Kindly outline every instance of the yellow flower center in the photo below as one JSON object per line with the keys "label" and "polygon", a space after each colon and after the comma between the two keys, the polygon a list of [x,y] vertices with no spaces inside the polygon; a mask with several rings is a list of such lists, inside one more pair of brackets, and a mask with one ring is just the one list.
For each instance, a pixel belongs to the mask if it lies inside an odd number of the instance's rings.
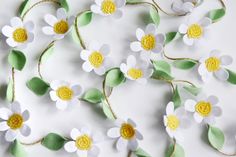
{"label": "yellow flower center", "polygon": [[128,70],[127,74],[132,78],[136,80],[137,79],[141,78],[143,75],[143,73],[141,69],[132,68]]}
{"label": "yellow flower center", "polygon": [[71,100],[73,96],[73,92],[71,88],[64,86],[59,88],[58,88],[56,92],[58,97],[63,100],[66,101]]}
{"label": "yellow flower center", "polygon": [[201,26],[197,24],[194,24],[190,26],[189,27],[187,31],[187,34],[189,38],[199,39],[203,34],[203,30]]}
{"label": "yellow flower center", "polygon": [[209,58],[205,61],[205,63],[206,67],[209,72],[213,72],[219,70],[220,69],[220,65],[221,63],[220,59],[219,59],[215,57],[211,57]]}
{"label": "yellow flower center", "polygon": [[11,115],[7,122],[7,124],[11,129],[15,130],[21,128],[23,124],[23,117],[21,115],[17,114],[13,114],[12,117]]}
{"label": "yellow flower center", "polygon": [[126,123],[122,124],[122,125],[120,129],[121,138],[122,136],[123,138],[128,140],[133,138],[135,135],[135,130],[132,125],[128,124],[129,123]]}
{"label": "yellow flower center", "polygon": [[104,60],[104,58],[102,54],[100,52],[96,51],[94,52],[89,56],[89,60],[90,64],[96,68],[99,68],[102,64]]}
{"label": "yellow flower center", "polygon": [[211,112],[212,111],[212,107],[211,103],[203,101],[201,101],[197,103],[195,107],[195,111],[199,113],[200,115],[204,117],[208,116]]}
{"label": "yellow flower center", "polygon": [[141,45],[143,48],[143,49],[147,50],[151,50],[155,48],[156,44],[156,40],[154,35],[148,34],[150,35],[144,35],[146,36],[142,37],[141,41]]}
{"label": "yellow flower center", "polygon": [[116,10],[116,4],[111,0],[105,0],[102,2],[101,9],[104,14],[113,14]]}
{"label": "yellow flower center", "polygon": [[167,127],[171,129],[171,130],[175,130],[179,127],[180,123],[180,122],[177,116],[173,115],[169,115],[167,118]]}
{"label": "yellow flower center", "polygon": [[17,28],[13,33],[13,37],[14,41],[21,43],[25,42],[25,40],[26,42],[28,38],[27,31],[23,28]]}
{"label": "yellow flower center", "polygon": [[88,135],[84,135],[79,137],[78,137],[75,142],[77,148],[81,150],[90,150],[92,146],[92,140]]}
{"label": "yellow flower center", "polygon": [[68,22],[63,20],[62,20],[58,22],[54,25],[54,32],[58,34],[64,34],[68,31],[69,27]]}

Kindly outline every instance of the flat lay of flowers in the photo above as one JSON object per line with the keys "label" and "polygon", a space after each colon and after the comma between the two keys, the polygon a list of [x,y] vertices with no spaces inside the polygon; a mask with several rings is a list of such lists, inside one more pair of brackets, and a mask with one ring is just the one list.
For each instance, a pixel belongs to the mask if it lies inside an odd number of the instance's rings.
{"label": "flat lay of flowers", "polygon": [[[166,53],[167,46],[173,43],[177,43],[191,50],[207,40],[209,29],[221,21],[226,14],[227,6],[224,0],[215,0],[220,6],[209,11],[200,18],[188,18],[191,14],[204,4],[205,0],[174,0],[169,3],[169,12],[155,0],[148,1],[142,0],[95,0],[86,8],[77,11],[77,14],[71,15],[69,0],[40,0],[34,3],[29,0],[22,0],[14,17],[10,18],[1,29],[0,42],[5,43],[9,48],[7,55],[7,64],[11,67],[10,76],[5,75],[9,81],[4,91],[7,105],[0,105],[0,132],[4,135],[2,140],[9,144],[8,153],[16,157],[27,157],[28,146],[40,145],[46,149],[53,151],[60,151],[80,157],[96,157],[101,156],[101,151],[106,148],[101,144],[108,139],[114,144],[109,146],[119,152],[127,152],[127,157],[135,156],[140,157],[154,157],[158,154],[152,154],[143,148],[140,142],[146,140],[139,122],[132,117],[124,118],[116,111],[110,98],[118,86],[124,86],[129,83],[133,86],[144,86],[154,81],[169,85],[171,89],[169,101],[165,104],[158,104],[164,108],[164,113],[159,112],[162,131],[167,135],[168,145],[163,156],[168,157],[183,157],[192,155],[185,152],[185,148],[182,144],[189,128],[195,123],[207,131],[206,139],[198,138],[209,146],[208,148],[223,156],[236,156],[236,152],[225,152],[223,148],[226,142],[225,134],[222,128],[215,122],[223,116],[224,103],[217,96],[210,93],[204,93],[204,84],[212,80],[225,84],[224,88],[236,86],[236,71],[231,65],[234,59],[227,51],[217,49],[213,47],[200,58],[190,57],[174,57]],[[33,31],[39,27],[43,35],[50,38],[50,42],[42,48],[38,56],[34,61],[37,71],[34,75],[30,76],[25,84],[27,90],[39,99],[49,99],[51,106],[55,108],[57,112],[49,114],[63,113],[70,109],[83,103],[93,104],[94,110],[100,110],[110,127],[104,126],[104,132],[100,132],[95,128],[84,125],[67,128],[71,131],[63,135],[60,130],[48,133],[32,142],[26,143],[22,141],[20,137],[29,138],[33,129],[27,122],[33,116],[37,117],[41,115],[30,114],[30,110],[25,108],[24,104],[18,100],[17,77],[27,65],[28,60],[25,50],[28,46],[33,47],[33,41],[38,40],[37,34]],[[96,40],[87,41],[81,33],[81,28],[92,24],[95,15],[111,22],[124,18],[128,7],[136,7],[144,6],[148,13],[149,22],[144,26],[139,26],[129,32],[134,36],[126,43],[127,55],[117,65],[113,58],[112,45]],[[52,81],[48,81],[42,71],[45,62],[49,62],[55,47],[64,42],[68,36],[74,40],[73,44],[78,47],[76,59],[80,60],[82,64],[78,67],[81,71],[80,76],[89,76],[101,78],[100,88],[91,86],[87,88],[80,82],[74,82],[70,80],[65,80],[55,77]],[[34,19],[26,18],[33,10],[42,4],[46,4],[55,8],[54,12],[45,14],[38,14],[39,18],[43,21],[43,25],[37,25]],[[176,23],[176,31],[161,32],[158,26],[165,23],[160,20],[165,17],[184,18],[178,26]],[[192,82],[191,78],[184,80],[176,78],[173,68],[186,72],[190,71],[199,77],[200,85]],[[187,93],[187,98],[182,96],[183,92]],[[74,121],[78,118],[87,118],[78,116],[71,121]],[[109,37],[111,41],[116,32]],[[158,84],[153,84],[158,88]]]}

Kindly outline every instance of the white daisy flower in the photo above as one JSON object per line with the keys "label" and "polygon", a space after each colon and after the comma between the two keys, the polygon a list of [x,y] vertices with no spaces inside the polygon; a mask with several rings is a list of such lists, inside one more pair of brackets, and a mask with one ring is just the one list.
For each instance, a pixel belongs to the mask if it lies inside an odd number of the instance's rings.
{"label": "white daisy flower", "polygon": [[108,16],[110,15],[117,19],[122,17],[123,13],[122,14],[121,8],[125,6],[126,2],[126,0],[95,0],[95,2],[96,4],[91,5],[91,11],[96,14],[99,14],[104,16]]}
{"label": "white daisy flower", "polygon": [[183,37],[183,41],[186,45],[191,46],[198,42],[199,42],[206,36],[207,32],[207,28],[211,23],[212,25],[212,20],[210,18],[204,17],[202,20],[196,23],[182,24],[179,27],[179,32],[184,35]]}
{"label": "white daisy flower", "polygon": [[166,128],[166,130],[168,134],[171,138],[173,138],[177,140],[177,142],[179,141],[183,141],[183,137],[179,130],[187,128],[190,126],[190,122],[189,120],[181,110],[183,108],[178,108],[176,111],[174,108],[174,104],[173,102],[169,102],[167,105],[166,110],[166,115],[164,115],[164,124]]}
{"label": "white daisy flower", "polygon": [[177,13],[182,15],[183,14],[191,13],[197,5],[199,2],[199,0],[174,0],[172,4],[172,10]]}
{"label": "white daisy flower", "polygon": [[127,122],[120,119],[117,119],[115,122],[115,127],[108,130],[107,135],[108,137],[117,139],[116,145],[116,149],[119,151],[121,151],[127,148],[130,150],[135,151],[138,147],[138,140],[142,140],[143,138],[142,134],[136,129],[136,124],[133,120],[129,119],[128,118]]}
{"label": "white daisy flower", "polygon": [[123,63],[120,65],[120,69],[125,75],[125,77],[131,80],[135,80],[139,83],[144,84],[146,84],[148,78],[150,78],[153,72],[153,69],[149,68],[149,62],[148,62],[141,60],[136,61],[138,60],[133,56],[131,54],[127,59],[126,63],[127,64]]}
{"label": "white daisy flower", "polygon": [[25,110],[22,112],[20,104],[17,102],[13,102],[11,105],[11,110],[10,110],[6,108],[0,108],[0,119],[4,120],[0,122],[0,131],[6,131],[5,137],[6,141],[11,142],[13,142],[18,136],[20,132],[23,136],[29,136],[31,132],[31,130],[29,126],[24,123],[29,120],[30,115],[28,110]]}
{"label": "white daisy flower", "polygon": [[216,50],[213,50],[210,54],[204,57],[199,60],[200,61],[200,65],[199,66],[198,71],[203,81],[205,82],[209,81],[213,74],[220,80],[225,81],[229,78],[229,74],[227,70],[223,68],[223,66],[230,65],[233,61],[232,57],[227,55],[220,55],[220,51]]}
{"label": "white daisy flower", "polygon": [[47,35],[51,35],[57,40],[64,38],[64,36],[68,33],[70,29],[73,24],[75,18],[74,17],[74,16],[67,17],[66,10],[63,8],[59,8],[57,11],[57,17],[53,16],[55,15],[47,14],[44,17],[45,22],[50,26],[46,26],[42,28],[43,33]]}
{"label": "white daisy flower", "polygon": [[82,93],[82,87],[79,85],[72,85],[67,82],[63,81],[56,80],[51,83],[50,86],[52,89],[52,91],[50,91],[50,96],[53,101],[56,101],[56,107],[61,110],[65,110],[68,105],[76,105],[80,104],[79,99],[79,95],[83,94]]}
{"label": "white daisy flower", "polygon": [[89,46],[88,50],[82,50],[80,54],[81,59],[85,61],[82,66],[83,70],[87,72],[91,72],[93,69],[96,74],[101,75],[105,74],[106,70],[112,65],[111,60],[108,56],[110,52],[110,48],[109,45],[105,44],[101,45],[97,42],[91,42],[89,45]]}
{"label": "white daisy flower", "polygon": [[101,137],[100,134],[94,133],[96,134],[92,134],[90,129],[86,128],[88,127],[84,127],[80,130],[79,130],[75,128],[71,131],[70,135],[72,139],[72,141],[67,142],[64,146],[65,150],[70,153],[72,153],[76,152],[79,157],[95,157],[99,156],[100,151],[99,147],[96,146],[97,143],[101,141]]}
{"label": "white daisy flower", "polygon": [[218,104],[218,98],[215,96],[210,96],[206,99],[197,101],[190,99],[186,100],[185,105],[185,109],[190,112],[193,112],[194,114],[194,118],[197,123],[201,123],[203,121],[204,123],[212,125],[215,124],[215,117],[219,117],[222,113],[222,111],[220,107],[216,106],[217,102]]}
{"label": "white daisy flower", "polygon": [[33,29],[34,29],[34,25],[32,21],[28,21],[24,23],[19,17],[13,17],[10,21],[10,27],[9,25],[5,25],[2,29],[2,33],[7,37],[7,41],[6,39],[7,44],[11,47],[17,47],[24,48],[28,45],[26,44],[33,42],[34,38]]}
{"label": "white daisy flower", "polygon": [[152,23],[148,25],[147,26],[145,31],[139,28],[136,31],[136,36],[138,40],[139,41],[132,42],[130,45],[131,50],[135,52],[140,52],[141,50],[141,55],[140,53],[141,58],[145,60],[149,60],[151,56],[152,53],[159,53],[163,51],[163,45],[165,41],[165,35],[163,34],[157,34],[157,29],[155,24]]}

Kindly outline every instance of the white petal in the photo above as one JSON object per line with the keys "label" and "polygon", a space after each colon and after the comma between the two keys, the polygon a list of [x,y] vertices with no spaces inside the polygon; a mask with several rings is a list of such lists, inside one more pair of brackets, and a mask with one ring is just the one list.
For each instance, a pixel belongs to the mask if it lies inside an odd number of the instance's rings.
{"label": "white petal", "polygon": [[64,86],[69,86],[69,83],[64,81],[56,80],[52,81],[50,84],[50,86],[53,90],[57,90],[59,87]]}
{"label": "white petal", "polygon": [[50,14],[46,14],[44,17],[44,19],[50,26],[54,26],[54,24],[58,22],[57,18],[54,16]]}
{"label": "white petal", "polygon": [[94,157],[99,156],[100,152],[100,150],[97,146],[93,146],[88,152],[88,157]]}
{"label": "white petal", "polygon": [[29,42],[29,43],[34,41],[34,34],[29,32],[28,34],[28,38],[27,42]]}
{"label": "white petal", "polygon": [[93,42],[90,42],[89,46],[89,50],[96,51],[98,51],[101,47],[102,46],[98,43],[100,42],[95,41],[91,41]]}
{"label": "white petal", "polygon": [[168,120],[166,115],[164,115],[163,118],[163,122],[166,127],[167,125]]}
{"label": "white petal", "polygon": [[13,17],[10,22],[12,26],[16,28],[19,27],[23,27],[23,25],[22,20],[18,17]]}
{"label": "white petal", "polygon": [[87,72],[91,72],[93,69],[92,65],[88,62],[84,62],[82,66],[83,70]]}
{"label": "white petal", "polygon": [[172,5],[171,6],[172,10],[177,13],[182,14],[183,13],[183,9],[182,8],[183,2],[181,1],[173,1]]}
{"label": "white petal", "polygon": [[166,110],[166,114],[169,115],[174,113],[174,103],[173,102],[169,102],[167,105]]}
{"label": "white petal", "polygon": [[81,131],[82,135],[83,134],[91,135],[91,131],[90,128],[86,127],[88,126],[83,126],[85,127],[82,127],[80,131]]}
{"label": "white petal", "polygon": [[57,17],[59,20],[63,20],[61,19],[66,20],[67,16],[66,11],[64,8],[60,8],[58,9],[57,10]]}
{"label": "white petal", "polygon": [[194,39],[190,38],[189,39],[187,35],[184,35],[183,40],[186,45],[191,46],[194,44]]}
{"label": "white petal", "polygon": [[54,34],[53,38],[57,40],[61,40],[62,39],[65,37],[65,34]]}
{"label": "white petal", "polygon": [[194,8],[194,4],[190,2],[185,2],[187,3],[184,3],[182,7],[183,7],[184,12],[188,12],[186,13],[191,12],[192,12]]}
{"label": "white petal", "polygon": [[221,116],[222,114],[222,109],[220,107],[216,106],[215,105],[212,109],[212,114],[217,117]]}
{"label": "white petal", "polygon": [[11,127],[8,126],[6,121],[2,122],[0,122],[0,131],[5,131],[9,129]]}
{"label": "white petal", "polygon": [[13,113],[17,113],[21,114],[21,107],[19,103],[20,102],[13,102],[11,105],[11,109]]}
{"label": "white petal", "polygon": [[106,56],[110,53],[110,49],[109,45],[105,44],[101,46],[100,51],[104,56]]}
{"label": "white petal", "polygon": [[157,42],[156,46],[152,51],[152,52],[157,53],[159,53],[163,51],[163,45],[158,43]]}
{"label": "white petal", "polygon": [[64,149],[68,152],[70,153],[75,152],[76,152],[77,148],[74,141],[70,141],[68,142],[64,145]]}
{"label": "white petal", "polygon": [[118,19],[122,17],[123,13],[121,10],[117,10],[113,15],[114,18]]}
{"label": "white petal", "polygon": [[234,59],[230,56],[228,55],[224,55],[220,57],[221,64],[224,65],[228,65],[232,64],[233,60]]}
{"label": "white petal", "polygon": [[115,0],[116,6],[117,8],[121,8],[121,7],[125,6],[126,2],[126,0]]}
{"label": "white petal", "polygon": [[214,73],[217,78],[222,81],[226,81],[229,77],[229,75],[228,71],[222,68],[221,69],[215,72]]}
{"label": "white petal", "polygon": [[140,140],[143,140],[143,136],[137,129],[136,131],[136,138]]}
{"label": "white petal", "polygon": [[138,143],[136,139],[133,139],[129,141],[128,144],[128,148],[133,151],[135,151],[138,147]]}
{"label": "white petal", "polygon": [[156,43],[164,44],[165,40],[165,35],[163,34],[157,34],[155,38],[156,38]]}
{"label": "white petal", "polygon": [[60,100],[56,102],[56,107],[61,110],[65,110],[66,109],[68,105],[67,106],[67,102],[61,101]]}
{"label": "white petal", "polygon": [[206,27],[210,25],[211,23],[212,25],[212,20],[209,18],[206,17],[202,19],[199,23],[201,26]]}
{"label": "white petal", "polygon": [[212,73],[207,73],[203,75],[201,75],[202,82],[203,81],[205,83],[209,82],[210,80],[211,77],[212,79]]}
{"label": "white petal", "polygon": [[71,27],[74,23],[75,20],[75,16],[70,16],[67,21],[68,21],[69,27],[70,29]]}
{"label": "white petal", "polygon": [[114,122],[115,126],[120,127],[121,127],[123,123],[127,123],[123,120],[121,119],[116,119]]}
{"label": "white petal", "polygon": [[204,120],[204,122],[210,125],[214,125],[216,123],[215,118],[216,117],[211,116],[210,117],[206,117]]}
{"label": "white petal", "polygon": [[175,137],[174,136],[174,131],[170,130],[167,126],[166,128],[166,131],[171,138]]}
{"label": "white petal", "polygon": [[9,38],[6,40],[7,44],[11,47],[15,47],[18,46],[18,43],[13,40],[13,38]]}
{"label": "white petal", "polygon": [[143,30],[139,28],[136,30],[136,36],[139,41],[141,41],[142,38],[145,34]]}
{"label": "white petal", "polygon": [[204,74],[209,73],[206,68],[206,67],[205,63],[203,63],[199,65],[198,69],[198,73],[201,75],[206,75]]}
{"label": "white petal", "polygon": [[142,51],[140,54],[140,58],[145,61],[150,61],[151,53],[146,51]]}
{"label": "white petal", "polygon": [[33,31],[34,27],[35,27],[33,22],[31,21],[29,21],[25,23],[24,26],[26,29],[27,30],[31,32]]}
{"label": "white petal", "polygon": [[127,145],[127,141],[125,140],[121,137],[117,140],[116,147],[116,149],[119,151],[121,151],[125,149]]}
{"label": "white petal", "polygon": [[217,50],[212,50],[210,54],[210,57],[215,57],[219,58],[221,53],[221,51]]}
{"label": "white petal", "polygon": [[80,102],[78,98],[74,98],[68,102],[68,105],[71,106],[80,105]]}
{"label": "white petal", "polygon": [[203,119],[204,118],[197,113],[194,113],[194,118],[197,123],[201,123]]}
{"label": "white petal", "polygon": [[77,140],[75,139],[81,135],[81,133],[78,129],[74,128],[71,130],[71,131],[70,135],[73,140]]}
{"label": "white petal", "polygon": [[12,142],[17,138],[18,132],[19,131],[9,129],[6,133],[5,136],[6,141],[11,142]]}
{"label": "white petal", "polygon": [[54,28],[50,26],[46,26],[42,28],[43,33],[47,35],[54,35],[55,33],[53,29]]}
{"label": "white petal", "polygon": [[70,88],[73,90],[73,94],[76,96],[80,95],[82,92],[83,91],[81,86],[79,85],[74,85]]}
{"label": "white petal", "polygon": [[97,14],[101,13],[101,8],[97,5],[92,5],[90,8],[93,13]]}
{"label": "white petal", "polygon": [[77,152],[76,152],[78,156],[79,157],[87,157],[87,151],[83,150],[81,150],[77,149]]}
{"label": "white petal", "polygon": [[215,96],[212,95],[208,97],[207,100],[209,102],[213,105],[217,104],[219,101],[219,99]]}
{"label": "white petal", "polygon": [[14,30],[13,28],[7,25],[2,28],[2,32],[5,36],[10,37],[12,37]]}
{"label": "white petal", "polygon": [[88,60],[88,58],[91,53],[90,51],[86,50],[82,50],[80,54],[81,59],[86,60],[84,61]]}
{"label": "white petal", "polygon": [[136,127],[136,123],[131,119],[130,118],[126,121],[134,127]]}
{"label": "white petal", "polygon": [[185,101],[185,110],[189,111],[190,112],[194,112],[195,110],[195,106],[197,102],[193,100],[189,99]]}
{"label": "white petal", "polygon": [[50,93],[50,97],[53,101],[57,101],[59,99],[55,91],[50,91],[49,95]]}
{"label": "white petal", "polygon": [[95,0],[95,3],[100,6],[102,4],[103,0]]}
{"label": "white petal", "polygon": [[29,136],[31,132],[31,128],[27,125],[24,124],[22,128],[21,127],[20,131],[23,136]]}
{"label": "white petal", "polygon": [[138,41],[134,42],[133,41],[130,45],[130,49],[135,52],[141,51],[143,49],[140,42]]}
{"label": "white petal", "polygon": [[181,118],[180,125],[180,127],[185,129],[189,128],[189,127],[191,124],[191,122],[189,118]]}
{"label": "white petal", "polygon": [[129,55],[127,59],[127,64],[129,67],[133,67],[136,66],[136,59],[133,55]]}
{"label": "white petal", "polygon": [[151,23],[147,25],[145,32],[145,34],[150,34],[155,35],[156,34],[156,30],[157,28],[155,24]]}
{"label": "white petal", "polygon": [[26,121],[29,119],[30,115],[29,111],[27,110],[25,110],[22,114],[22,116],[25,122]]}
{"label": "white petal", "polygon": [[4,120],[8,120],[8,119],[12,114],[12,113],[9,109],[5,108],[0,108],[0,118]]}
{"label": "white petal", "polygon": [[101,75],[105,74],[106,70],[104,67],[105,66],[100,66],[102,67],[96,68],[94,69],[95,73],[101,76]]}
{"label": "white petal", "polygon": [[178,29],[181,34],[186,34],[188,29],[188,26],[186,24],[182,24],[178,27],[180,28]]}
{"label": "white petal", "polygon": [[121,72],[126,73],[128,70],[128,68],[126,64],[124,63],[123,62],[120,66],[120,68]]}

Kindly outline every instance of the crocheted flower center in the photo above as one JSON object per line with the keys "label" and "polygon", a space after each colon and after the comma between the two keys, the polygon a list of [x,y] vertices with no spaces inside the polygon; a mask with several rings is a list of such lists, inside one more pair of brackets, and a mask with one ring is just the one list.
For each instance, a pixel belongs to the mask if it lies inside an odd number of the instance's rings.
{"label": "crocheted flower center", "polygon": [[195,107],[196,112],[198,112],[201,116],[205,117],[209,115],[210,114],[212,110],[212,106],[211,103],[203,101],[200,101],[200,103],[199,101]]}
{"label": "crocheted flower center", "polygon": [[77,138],[75,143],[77,148],[81,150],[89,150],[92,146],[92,140],[88,135],[85,135],[81,136]]}
{"label": "crocheted flower center", "polygon": [[141,69],[140,69],[133,68],[129,69],[127,74],[132,78],[136,80],[137,79],[141,78],[143,75],[143,73]]}
{"label": "crocheted flower center", "polygon": [[189,38],[199,39],[203,34],[203,30],[201,26],[198,24],[194,24],[190,26],[189,27],[187,31],[187,34]]}
{"label": "crocheted flower center", "polygon": [[26,42],[28,38],[27,31],[23,28],[17,28],[13,33],[13,37],[14,41],[21,43],[25,42],[25,40]]}
{"label": "crocheted flower center", "polygon": [[56,92],[58,97],[63,100],[66,101],[71,100],[73,96],[73,92],[71,88],[64,86],[59,88],[58,88]]}
{"label": "crocheted flower center", "polygon": [[62,20],[58,22],[54,25],[54,32],[58,34],[64,34],[68,31],[69,27],[68,22],[63,20]]}
{"label": "crocheted flower center", "polygon": [[122,136],[123,138],[128,140],[133,138],[135,135],[135,130],[132,125],[128,124],[129,123],[126,123],[122,124],[122,125],[120,129],[121,138]]}
{"label": "crocheted flower center", "polygon": [[7,122],[7,124],[11,129],[15,130],[21,128],[23,124],[23,117],[21,115],[17,114],[13,114],[12,117],[11,115]]}
{"label": "crocheted flower center", "polygon": [[171,129],[171,130],[175,130],[179,127],[180,123],[180,122],[177,116],[173,115],[169,115],[167,118],[167,127]]}
{"label": "crocheted flower center", "polygon": [[155,36],[150,34],[148,35],[144,35],[146,36],[142,37],[141,41],[141,45],[143,48],[143,49],[147,50],[151,50],[155,48],[156,42]]}
{"label": "crocheted flower center", "polygon": [[102,64],[104,60],[104,58],[102,54],[100,52],[96,51],[94,52],[89,56],[89,60],[90,64],[96,68],[99,68]]}
{"label": "crocheted flower center", "polygon": [[205,63],[206,67],[209,72],[213,72],[219,70],[220,68],[220,63],[221,65],[220,59],[219,59],[215,57],[211,57],[209,58],[205,61]]}
{"label": "crocheted flower center", "polygon": [[116,10],[116,4],[111,0],[105,0],[102,2],[101,9],[104,14],[113,14]]}

